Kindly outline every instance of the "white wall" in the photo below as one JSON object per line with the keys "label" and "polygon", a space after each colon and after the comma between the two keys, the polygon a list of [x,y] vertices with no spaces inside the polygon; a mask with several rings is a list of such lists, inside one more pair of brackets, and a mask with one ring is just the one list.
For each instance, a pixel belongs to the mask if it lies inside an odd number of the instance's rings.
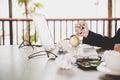
{"label": "white wall", "polygon": [[[54,18],[52,17],[57,18],[55,17],[60,18],[65,18],[80,17],[84,18],[87,17],[107,17],[107,0],[32,0],[32,2],[40,2],[42,3],[44,7],[43,8],[38,10],[37,12],[42,13],[46,15],[46,17],[50,18]],[[13,4],[14,8],[13,6],[13,13],[14,17],[20,17],[21,14],[23,9],[20,9],[17,4],[16,2],[15,4],[16,0],[13,0],[14,3]],[[99,4],[97,5],[94,4],[97,2],[99,2]]]}
{"label": "white wall", "polygon": [[[63,17],[67,18],[70,17],[68,18],[77,17],[83,18],[88,17],[107,17],[107,1],[109,0],[30,0],[33,2],[40,2],[42,3],[44,7],[43,8],[38,10],[37,12],[38,12],[42,13],[46,15],[46,17],[51,18],[55,17],[56,19],[56,17],[60,18]],[[22,12],[24,12],[24,9],[19,7],[17,3],[17,0],[12,0],[13,10],[13,17],[23,17]],[[1,14],[0,12],[0,17],[8,17],[8,0],[0,0],[0,8]],[[120,17],[120,12],[119,7],[120,7],[119,3],[120,5],[120,0],[112,0],[113,2],[113,17]],[[97,5],[94,4],[97,2],[99,2],[99,4]],[[117,5],[115,6],[114,7],[114,2],[117,2],[115,4]],[[116,11],[114,8],[116,7]]]}

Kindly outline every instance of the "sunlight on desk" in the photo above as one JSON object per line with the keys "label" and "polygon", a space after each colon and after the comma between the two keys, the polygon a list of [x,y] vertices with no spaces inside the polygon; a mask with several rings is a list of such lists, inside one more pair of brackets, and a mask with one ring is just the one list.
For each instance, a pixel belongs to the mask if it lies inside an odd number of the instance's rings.
{"label": "sunlight on desk", "polygon": [[[68,70],[60,69],[54,62],[54,60],[49,60],[47,56],[47,55],[40,56],[30,59],[28,59],[28,55],[32,54],[34,51],[35,50],[41,50],[42,48],[37,49],[37,48],[33,50],[31,47],[28,47],[20,49],[19,50],[18,46],[13,45],[11,46],[0,46],[0,80],[100,80],[100,76],[106,76],[105,74],[98,71],[97,70],[85,71],[77,67],[78,66],[74,64],[70,70]],[[108,78],[107,80],[114,80]],[[101,80],[106,80],[105,79],[101,79]],[[47,54],[44,52],[43,52],[43,53]]]}

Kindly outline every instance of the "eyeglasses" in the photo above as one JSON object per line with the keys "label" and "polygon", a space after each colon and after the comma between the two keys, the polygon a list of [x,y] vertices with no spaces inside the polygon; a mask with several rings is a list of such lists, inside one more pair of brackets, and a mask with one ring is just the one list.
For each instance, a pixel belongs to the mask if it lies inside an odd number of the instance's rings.
{"label": "eyeglasses", "polygon": [[101,56],[95,55],[92,55],[88,56],[79,56],[77,57],[77,61],[81,61],[79,62],[84,61],[101,61],[102,57],[101,59]]}
{"label": "eyeglasses", "polygon": [[79,56],[79,57],[76,62],[76,64],[77,64],[79,68],[81,68],[85,70],[96,70],[96,68],[102,61],[101,62],[101,57],[96,55],[90,55],[92,56],[82,57],[84,56]]}

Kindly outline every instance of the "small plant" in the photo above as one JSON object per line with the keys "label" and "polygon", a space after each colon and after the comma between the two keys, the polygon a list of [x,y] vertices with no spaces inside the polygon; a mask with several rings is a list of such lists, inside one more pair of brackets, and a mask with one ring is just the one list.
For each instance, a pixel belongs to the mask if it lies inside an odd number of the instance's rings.
{"label": "small plant", "polygon": [[[31,3],[31,0],[18,0],[18,4],[20,7],[24,7],[25,11],[23,12],[23,16],[24,14],[27,19],[29,17],[27,16],[31,13],[36,12],[36,10],[43,7],[43,5],[41,3],[37,2],[38,3],[34,2],[36,3]],[[31,23],[27,22],[26,27],[27,25],[26,30],[26,31],[25,35],[23,35],[25,40],[27,41],[31,40],[30,41],[30,43],[37,42],[35,41],[39,39],[37,39],[38,37],[38,33],[37,32],[33,32],[35,33],[31,35],[28,33],[30,33],[29,28],[31,31],[32,26],[31,28]],[[29,38],[30,35],[30,39]],[[36,40],[35,38],[36,36]],[[28,5],[29,5],[29,6],[28,7]]]}

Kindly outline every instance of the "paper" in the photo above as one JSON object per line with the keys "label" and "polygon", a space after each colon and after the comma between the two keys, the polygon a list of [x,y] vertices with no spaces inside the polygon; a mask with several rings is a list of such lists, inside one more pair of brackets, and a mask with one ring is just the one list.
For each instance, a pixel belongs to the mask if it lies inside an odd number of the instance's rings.
{"label": "paper", "polygon": [[65,69],[69,69],[73,66],[71,65],[76,62],[76,59],[70,54],[72,53],[66,53],[68,54],[60,55],[55,59],[55,62],[60,68]]}

